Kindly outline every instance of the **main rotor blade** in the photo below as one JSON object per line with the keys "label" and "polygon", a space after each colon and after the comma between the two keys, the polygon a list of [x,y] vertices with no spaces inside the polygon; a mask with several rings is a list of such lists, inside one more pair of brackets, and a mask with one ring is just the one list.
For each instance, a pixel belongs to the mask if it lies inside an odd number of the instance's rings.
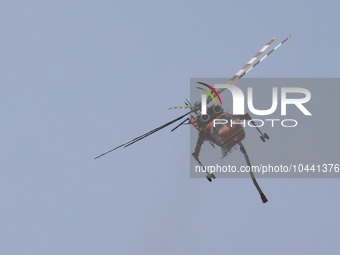
{"label": "main rotor blade", "polygon": [[96,159],[105,155],[121,147],[126,147],[131,145],[134,143],[139,141],[156,132],[179,120],[183,118],[192,112],[189,112],[185,114],[163,125],[144,134],[129,141],[114,148],[94,158]]}
{"label": "main rotor blade", "polygon": [[182,105],[180,106],[175,106],[168,108],[169,110],[172,109],[179,109],[192,108],[192,106],[188,105]]}
{"label": "main rotor blade", "polygon": [[289,36],[279,44],[263,57],[258,61],[251,67],[246,71],[241,74],[238,78],[237,80],[241,79],[241,78],[254,68],[254,67],[260,63],[266,58],[273,52],[289,39],[292,36]]}
{"label": "main rotor blade", "polygon": [[249,62],[238,71],[227,83],[228,84],[232,84],[238,77],[240,75],[258,58],[276,39],[277,38],[272,38],[264,47],[260,49],[260,50],[253,58],[249,60]]}
{"label": "main rotor blade", "polygon": [[187,115],[191,113],[192,112],[190,112],[176,119],[161,126],[141,136],[137,138],[132,141],[131,141],[124,145],[124,148],[129,146],[139,141],[156,132],[160,130],[177,121],[181,119]]}
{"label": "main rotor blade", "polygon": [[[277,38],[272,38],[269,42],[256,53],[254,57],[249,60],[233,77],[227,82],[227,84],[231,84],[235,82],[238,78],[253,62],[269,47],[276,39]],[[208,105],[210,103],[212,99],[210,98],[209,97],[207,101]],[[217,93],[217,95],[221,92],[223,91],[221,91]]]}
{"label": "main rotor blade", "polygon": [[172,132],[182,125],[183,125],[185,121],[189,120],[189,118],[187,118],[184,120],[174,128],[170,131]]}
{"label": "main rotor blade", "polygon": [[[231,85],[240,79],[245,75],[251,70],[253,69],[273,52],[289,39],[292,36],[290,35],[273,49],[263,57],[247,70],[245,71],[246,68],[253,63],[256,59],[264,50],[268,48],[268,46],[277,38],[274,38],[263,47],[247,64],[235,74],[233,78],[228,81],[227,84]],[[218,95],[219,94],[225,90],[225,88],[222,88],[217,91]],[[207,100],[207,103],[210,103],[211,99],[209,97]],[[257,56],[256,58],[254,57]]]}

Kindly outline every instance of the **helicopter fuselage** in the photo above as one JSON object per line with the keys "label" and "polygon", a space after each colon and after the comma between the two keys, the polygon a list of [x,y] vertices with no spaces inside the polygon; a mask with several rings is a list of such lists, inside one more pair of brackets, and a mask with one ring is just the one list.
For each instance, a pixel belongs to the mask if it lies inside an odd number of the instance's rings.
{"label": "helicopter fuselage", "polygon": [[203,139],[208,141],[220,147],[225,150],[229,151],[233,147],[245,138],[245,133],[242,125],[237,124],[235,117],[228,113],[222,112],[221,114],[215,115],[217,119],[223,119],[227,120],[227,124],[215,124],[212,118],[207,121],[202,120],[199,116],[195,117],[191,116],[190,123],[198,130],[199,134]]}

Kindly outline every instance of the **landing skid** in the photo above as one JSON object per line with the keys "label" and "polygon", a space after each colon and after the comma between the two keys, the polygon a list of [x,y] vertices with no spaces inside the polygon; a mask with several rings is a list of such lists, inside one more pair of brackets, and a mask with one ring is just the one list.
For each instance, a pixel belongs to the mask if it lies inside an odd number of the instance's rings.
{"label": "landing skid", "polygon": [[268,141],[269,137],[267,134],[268,133],[262,133],[264,134],[261,133],[260,139],[264,142],[265,142],[267,138]]}
{"label": "landing skid", "polygon": [[242,143],[243,142],[239,142],[240,150],[243,154],[246,160],[248,166],[250,170],[250,174],[253,182],[261,197],[262,202],[264,203],[268,202],[267,198],[266,197],[262,191],[258,183],[257,182],[253,172],[252,172],[251,168],[251,164],[249,158],[245,149]]}
{"label": "landing skid", "polygon": [[[268,201],[266,197],[263,193],[256,180],[253,171],[252,173],[251,164],[249,158],[245,149],[241,141],[238,144],[240,148],[240,150],[243,154],[246,160],[252,180],[261,197],[262,202],[265,203]],[[199,135],[194,153],[192,153],[192,155],[201,167],[204,168],[203,164],[200,162],[199,158],[198,158],[201,147],[205,139]],[[214,174],[210,172],[205,167],[206,173],[206,177],[209,182],[213,182],[211,181],[216,178]],[[269,139],[269,136],[265,133],[261,133],[263,132],[259,131],[261,134],[261,138]],[[223,151],[223,147],[222,150],[222,159],[229,151]],[[248,116],[245,116],[249,118],[249,113]]]}
{"label": "landing skid", "polygon": [[214,174],[212,173],[207,172],[207,173],[206,177],[209,182],[211,182],[213,181],[211,180],[216,178]]}
{"label": "landing skid", "polygon": [[[207,173],[206,177],[209,182],[212,182],[212,179],[216,179],[215,175],[212,173],[210,173],[207,169],[206,172]],[[198,161],[199,164],[203,167],[204,167],[200,161]]]}

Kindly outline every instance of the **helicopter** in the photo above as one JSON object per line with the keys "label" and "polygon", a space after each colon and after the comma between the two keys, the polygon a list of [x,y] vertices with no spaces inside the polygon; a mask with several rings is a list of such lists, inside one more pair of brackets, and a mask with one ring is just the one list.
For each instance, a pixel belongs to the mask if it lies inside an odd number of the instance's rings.
{"label": "helicopter", "polygon": [[[251,163],[248,155],[242,142],[245,137],[245,132],[243,126],[238,123],[242,120],[248,120],[255,126],[260,135],[260,139],[264,142],[269,139],[268,134],[261,131],[254,123],[249,113],[241,115],[234,115],[224,111],[220,105],[214,104],[208,107],[203,110],[202,105],[202,100],[199,100],[192,104],[186,99],[185,105],[171,107],[168,109],[188,109],[190,111],[169,122],[166,123],[146,133],[131,140],[95,157],[97,159],[119,148],[125,148],[157,132],[178,121],[182,120],[179,124],[172,129],[171,132],[175,130],[183,124],[192,124],[198,132],[198,137],[195,149],[192,155],[199,165],[204,167],[199,158],[201,148],[204,142],[208,141],[213,147],[217,146],[221,148],[222,152],[222,158],[226,156],[230,153],[232,148],[238,147],[243,154],[250,170],[249,172],[252,180],[260,196],[263,203],[269,202],[262,191],[251,169]],[[288,37],[271,50],[254,64],[253,64],[259,57],[277,38],[272,38],[269,42],[258,51],[255,56],[248,61],[226,84],[231,85],[235,83],[253,69],[289,39],[291,36]],[[204,100],[207,105],[217,96],[221,102],[219,95],[227,88],[221,88],[217,91],[208,84],[199,81],[198,83],[210,89],[210,93],[206,90],[211,97]],[[206,171],[206,179],[210,182],[217,177],[212,172]],[[216,124],[214,119],[224,120],[226,124]]]}

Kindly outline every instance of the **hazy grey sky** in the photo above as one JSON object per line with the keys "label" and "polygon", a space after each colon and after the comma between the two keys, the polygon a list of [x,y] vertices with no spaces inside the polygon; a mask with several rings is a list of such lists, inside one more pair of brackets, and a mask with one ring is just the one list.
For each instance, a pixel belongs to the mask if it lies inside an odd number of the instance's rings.
{"label": "hazy grey sky", "polygon": [[[184,126],[172,133],[166,129],[126,149],[119,150],[99,160],[92,160],[96,155],[154,128],[180,115],[183,111],[167,111],[168,107],[182,104],[185,98],[189,98],[189,77],[230,77],[274,36],[280,41],[291,34],[292,38],[274,54],[250,73],[248,77],[339,77],[339,1],[176,1],[12,1],[0,2],[0,50],[1,112],[0,139],[0,254],[12,255],[17,254],[208,254],[339,254],[339,179],[259,179],[270,202],[262,204],[250,179],[220,179],[209,184],[205,179],[189,179],[189,128]],[[256,134],[247,136],[248,152],[253,160],[263,157],[263,149],[287,160],[299,153],[291,149],[294,140],[273,135],[265,147]],[[329,154],[336,155],[339,151],[334,142],[320,151],[320,159]],[[314,136],[322,136],[331,141],[337,141],[336,128]],[[304,140],[306,149],[316,146],[308,137]],[[331,106],[338,107],[338,102],[331,102]]]}

